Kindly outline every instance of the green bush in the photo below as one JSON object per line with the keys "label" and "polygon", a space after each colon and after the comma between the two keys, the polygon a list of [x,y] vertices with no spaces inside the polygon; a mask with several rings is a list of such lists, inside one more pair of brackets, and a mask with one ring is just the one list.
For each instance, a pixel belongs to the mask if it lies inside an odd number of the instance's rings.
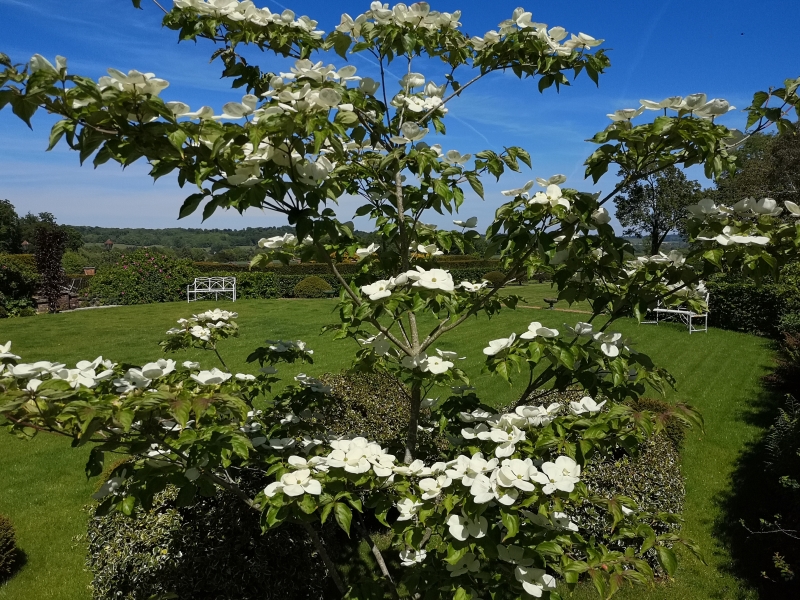
{"label": "green bush", "polygon": [[0,513],[0,582],[8,578],[12,575],[19,564],[19,551],[16,545],[16,536],[14,528],[9,518]]}
{"label": "green bush", "polygon": [[482,278],[488,281],[495,287],[501,285],[505,279],[506,275],[499,271],[494,270],[484,274]]}
{"label": "green bush", "polygon": [[800,312],[790,312],[783,315],[780,320],[778,326],[778,330],[781,335],[791,335],[796,336],[800,335]]}
{"label": "green bush", "polygon": [[[381,445],[397,456],[402,457],[404,452],[410,408],[409,393],[404,384],[389,374],[343,372],[339,374],[325,374],[320,379],[331,388],[331,395],[335,400],[326,404],[322,414],[322,424],[326,431],[335,436],[362,436]],[[435,431],[421,429],[418,433],[418,448],[419,458],[434,460],[448,442]],[[423,408],[420,418],[424,422],[430,412]]]}
{"label": "green bush", "polygon": [[[637,504],[638,510],[652,514],[665,513],[682,514],[685,495],[684,482],[680,467],[680,456],[673,443],[665,434],[659,434],[642,443],[636,455],[620,454],[593,458],[582,473],[582,482],[586,484],[590,492],[606,498],[621,495],[632,498]],[[607,513],[599,511],[587,500],[573,516],[584,536],[596,535],[598,539],[603,539],[611,524],[611,518]],[[678,529],[680,525],[653,518],[647,523],[659,534],[667,533]],[[660,569],[655,553],[651,551],[646,556],[652,567],[659,573]],[[625,545],[608,540],[604,542],[619,551]]]}
{"label": "green bush", "polygon": [[178,489],[171,486],[156,496],[152,509],[144,510],[138,505],[130,518],[118,512],[103,515],[93,514],[89,521],[87,537],[89,548],[86,564],[93,575],[91,587],[93,600],[143,600],[170,594],[177,600],[299,600],[334,597],[324,566],[314,551],[306,533],[298,526],[282,527],[262,535],[258,513],[245,507],[241,500],[221,491],[209,498],[199,498],[192,506],[178,507]]}
{"label": "green bush", "polygon": [[779,283],[767,282],[758,283],[743,280],[730,275],[717,276],[707,283],[710,296],[709,324],[717,327],[772,337],[779,337],[783,316],[792,313],[800,313],[800,263],[792,263],[783,268]]}
{"label": "green bush", "polygon": [[0,306],[0,318],[8,318],[9,316],[9,314],[5,307],[4,308],[1,304]]}
{"label": "green bush", "polygon": [[37,312],[35,308],[31,307],[25,307],[20,309],[19,310],[17,314],[17,315],[21,317],[27,317],[36,316]]}
{"label": "green bush", "polygon": [[297,283],[294,288],[293,293],[295,298],[321,298],[326,297],[328,293],[334,290],[327,281],[317,276],[309,276]]}
{"label": "green bush", "polygon": [[112,266],[98,267],[97,273],[91,280],[84,293],[87,297],[100,300],[110,304],[140,304],[186,300],[186,288],[197,274],[189,261],[176,259],[145,249],[140,249],[120,255],[120,260]]}
{"label": "green bush", "polygon": [[85,266],[98,266],[87,262],[86,259],[82,253],[71,250],[66,250],[62,259],[62,265],[66,274],[73,274],[82,273]]}
{"label": "green bush", "polygon": [[15,306],[30,304],[39,284],[39,277],[33,255],[20,255],[0,254],[0,304],[9,312],[13,312]]}

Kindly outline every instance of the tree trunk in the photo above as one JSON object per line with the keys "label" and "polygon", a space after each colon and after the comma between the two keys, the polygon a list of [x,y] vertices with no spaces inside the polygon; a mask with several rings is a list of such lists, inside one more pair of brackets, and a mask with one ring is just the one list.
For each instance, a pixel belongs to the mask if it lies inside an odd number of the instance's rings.
{"label": "tree trunk", "polygon": [[416,381],[411,390],[411,404],[404,461],[407,465],[414,460],[416,450],[418,423],[421,401],[421,385]]}

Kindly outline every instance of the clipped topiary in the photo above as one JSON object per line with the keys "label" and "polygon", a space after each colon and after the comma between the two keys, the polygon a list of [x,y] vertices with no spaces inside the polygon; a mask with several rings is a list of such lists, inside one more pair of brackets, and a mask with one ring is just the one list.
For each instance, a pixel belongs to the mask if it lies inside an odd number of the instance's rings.
{"label": "clipped topiary", "polygon": [[0,582],[8,578],[13,574],[19,563],[19,552],[16,545],[16,535],[13,525],[8,517],[0,514]]}
{"label": "clipped topiary", "polygon": [[302,280],[294,286],[294,296],[298,298],[323,298],[329,293],[333,291],[331,285],[326,281],[320,277],[313,275]]}
{"label": "clipped topiary", "polygon": [[490,282],[492,286],[497,287],[501,285],[505,279],[506,275],[499,271],[491,271],[485,274],[484,274],[482,278]]}
{"label": "clipped topiary", "polygon": [[[390,374],[344,372],[339,374],[325,374],[320,379],[331,388],[331,394],[336,400],[327,404],[322,414],[323,426],[330,435],[341,436],[361,436],[378,443],[402,458],[405,447],[410,406],[410,393],[402,383]],[[425,426],[430,413],[424,408],[419,416],[423,428],[418,431],[418,458],[434,460],[447,444],[446,439],[437,433],[436,428]]]}
{"label": "clipped topiary", "polygon": [[305,532],[298,525],[277,529],[262,535],[257,512],[249,509],[239,499],[221,491],[211,497],[198,497],[191,506],[178,507],[178,488],[170,486],[157,495],[150,511],[137,506],[132,517],[116,512],[105,515],[93,514],[89,521],[87,536],[88,546],[87,565],[93,576],[91,587],[93,600],[142,600],[174,594],[175,600],[319,600],[336,597],[325,569]]}

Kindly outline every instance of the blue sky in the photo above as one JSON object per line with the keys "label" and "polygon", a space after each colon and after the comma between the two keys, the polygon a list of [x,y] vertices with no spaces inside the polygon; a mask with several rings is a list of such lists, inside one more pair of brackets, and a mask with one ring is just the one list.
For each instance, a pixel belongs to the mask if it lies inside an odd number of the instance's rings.
{"label": "blue sky", "polygon": [[[795,0],[718,0],[708,1],[574,0],[568,3],[528,3],[534,20],[605,39],[612,65],[597,87],[584,76],[571,87],[539,94],[533,81],[519,81],[511,75],[497,74],[472,87],[470,94],[453,102],[446,120],[448,134],[441,145],[466,153],[512,145],[524,146],[532,154],[533,170],[504,177],[499,183],[486,179],[487,201],[471,197],[464,215],[478,215],[484,227],[501,201],[498,190],[516,187],[528,179],[562,173],[569,177],[567,186],[587,190],[608,190],[614,186],[610,175],[595,187],[583,179],[583,162],[594,146],[584,141],[609,123],[606,114],[617,109],[637,106],[640,98],[654,99],[699,92],[726,99],[741,109],[748,104],[754,92],[800,74],[795,38],[787,26],[781,35],[781,25],[800,23],[800,3]],[[177,43],[176,33],[160,28],[161,11],[149,0],[142,0],[144,10],[136,11],[128,0],[0,0],[0,51],[22,63],[38,52],[52,60],[57,53],[68,57],[70,71],[98,79],[108,67],[153,72],[171,83],[161,96],[166,100],[182,100],[194,108],[207,104],[219,111],[225,102],[240,99],[241,93],[219,78],[219,63],[208,64],[213,47],[208,43]],[[118,227],[199,227],[200,216],[176,220],[183,198],[194,191],[165,178],[154,184],[147,176],[146,164],[134,165],[124,171],[114,164],[79,167],[77,155],[63,146],[45,153],[51,116],[36,114],[33,133],[7,109],[0,113],[0,198],[9,198],[20,213],[50,211],[61,223]],[[479,36],[510,16],[519,0],[431,2],[433,10],[461,11],[465,32]],[[344,11],[354,16],[369,8],[368,0],[323,1],[256,0],[256,4],[278,11],[287,6],[320,21],[320,29],[331,31]],[[234,212],[218,213],[202,226],[235,228],[285,224],[281,216],[253,210],[242,216]],[[350,59],[362,76],[375,76],[375,66],[358,56]],[[745,117],[738,109],[723,118],[726,125],[743,128]],[[347,220],[358,203],[344,200],[338,213]],[[286,65],[262,54],[261,65],[274,71]],[[425,67],[425,74],[441,84],[442,75]],[[433,217],[432,222],[449,223],[449,219]],[[703,173],[692,170],[689,175],[701,179]],[[337,56],[329,59],[337,65],[342,62]]]}

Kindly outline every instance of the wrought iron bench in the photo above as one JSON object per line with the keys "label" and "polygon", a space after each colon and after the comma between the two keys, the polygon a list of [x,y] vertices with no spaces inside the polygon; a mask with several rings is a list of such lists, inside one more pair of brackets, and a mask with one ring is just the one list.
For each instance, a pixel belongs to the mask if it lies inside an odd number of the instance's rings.
{"label": "wrought iron bench", "polygon": [[228,298],[235,302],[236,300],[236,277],[200,277],[194,279],[193,283],[187,286],[187,302],[198,299],[198,295],[202,296],[214,294],[216,300],[221,294],[223,298]]}
{"label": "wrought iron bench", "polygon": [[[655,308],[647,311],[654,314],[655,320],[642,321],[645,323],[653,323],[657,325],[662,320],[678,319],[688,327],[689,334],[696,332],[707,332],[708,326],[708,309],[702,314],[696,313],[689,309],[680,306],[676,308],[664,308],[660,300]],[[707,307],[710,299],[710,294],[706,293],[704,300]],[[702,322],[702,326],[696,326],[695,323]]]}

